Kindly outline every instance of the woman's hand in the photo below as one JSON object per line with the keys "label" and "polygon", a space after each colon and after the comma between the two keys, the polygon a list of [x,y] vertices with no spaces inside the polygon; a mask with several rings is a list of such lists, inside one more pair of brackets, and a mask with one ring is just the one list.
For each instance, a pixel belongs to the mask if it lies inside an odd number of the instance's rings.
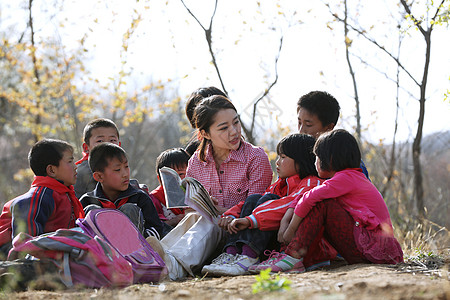
{"label": "woman's hand", "polygon": [[228,230],[228,227],[231,222],[232,222],[233,218],[229,216],[222,216],[218,221],[218,226],[223,229],[226,230]]}
{"label": "woman's hand", "polygon": [[248,219],[244,218],[239,218],[232,220],[230,224],[228,226],[228,232],[231,233],[237,233],[237,232],[248,228],[249,226],[250,228],[250,222]]}
{"label": "woman's hand", "polygon": [[211,201],[212,199],[213,203],[218,210],[220,215],[221,214],[222,214],[228,210],[229,209],[219,206],[218,200],[215,197],[211,196]]}

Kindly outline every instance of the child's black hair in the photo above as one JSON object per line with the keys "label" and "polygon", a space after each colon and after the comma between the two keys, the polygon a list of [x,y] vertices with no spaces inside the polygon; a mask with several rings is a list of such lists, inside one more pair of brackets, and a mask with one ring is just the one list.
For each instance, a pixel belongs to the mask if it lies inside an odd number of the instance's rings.
{"label": "child's black hair", "polygon": [[199,146],[200,145],[200,141],[197,139],[193,139],[195,138],[191,139],[185,147],[184,150],[190,155],[188,156],[192,156]]}
{"label": "child's black hair", "polygon": [[168,167],[172,168],[175,167],[180,168],[187,167],[190,156],[183,148],[171,148],[173,149],[168,149],[164,151],[157,157],[156,162],[156,171],[157,175],[160,175],[159,170],[163,167]]}
{"label": "child's black hair", "polygon": [[68,143],[64,141],[55,139],[44,139],[37,142],[31,149],[28,155],[28,158],[30,167],[36,176],[47,176],[47,166],[50,165],[59,166],[60,161],[63,157],[63,152],[67,150],[71,151],[73,154],[73,147]]}
{"label": "child's black hair", "polygon": [[317,140],[313,148],[314,153],[320,160],[320,169],[327,171],[333,171],[337,172],[349,168],[359,168],[361,161],[361,153],[356,139],[348,131],[341,129],[337,129],[322,134]]}
{"label": "child's black hair", "polygon": [[83,132],[83,136],[84,142],[88,145],[89,145],[89,141],[92,135],[92,130],[98,128],[112,128],[116,130],[117,134],[117,138],[119,138],[120,140],[119,131],[115,123],[111,120],[104,118],[99,118],[91,121],[85,126]]}
{"label": "child's black hair", "polygon": [[285,137],[278,143],[277,148],[277,155],[283,154],[291,158],[295,161],[298,174],[302,179],[306,177],[311,175],[318,176],[317,171],[315,167],[315,156],[313,152],[313,148],[315,143],[315,139],[311,135],[296,133],[298,134],[291,134]]}
{"label": "child's black hair", "polygon": [[340,107],[338,101],[330,94],[326,92],[320,91],[313,91],[304,95],[298,100],[297,105],[297,112],[302,108],[306,109],[310,114],[316,115],[321,122],[324,127],[332,124],[336,125],[339,117],[340,111]]}
{"label": "child's black hair", "polygon": [[126,152],[119,146],[112,143],[106,142],[97,145],[91,150],[89,155],[88,162],[90,169],[94,172],[103,172],[108,165],[111,159],[116,158],[122,163],[127,160]]}

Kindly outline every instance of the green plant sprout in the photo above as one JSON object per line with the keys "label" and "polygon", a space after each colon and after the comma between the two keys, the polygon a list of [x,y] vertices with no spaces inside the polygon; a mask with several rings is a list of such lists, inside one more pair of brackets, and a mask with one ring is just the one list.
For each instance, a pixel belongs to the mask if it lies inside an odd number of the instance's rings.
{"label": "green plant sprout", "polygon": [[257,282],[252,285],[252,293],[254,294],[259,293],[264,291],[266,292],[290,290],[291,281],[285,278],[281,278],[278,274],[274,276],[270,275],[271,269],[270,268],[261,271],[260,274],[255,276]]}

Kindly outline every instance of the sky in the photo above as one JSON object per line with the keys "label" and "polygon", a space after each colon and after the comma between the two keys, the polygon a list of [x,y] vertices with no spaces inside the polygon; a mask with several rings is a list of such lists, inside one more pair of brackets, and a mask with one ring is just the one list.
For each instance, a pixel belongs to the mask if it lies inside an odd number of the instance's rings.
{"label": "sky", "polygon": [[[353,88],[345,59],[342,24],[332,22],[333,18],[322,1],[262,1],[260,8],[253,1],[223,0],[219,2],[213,25],[213,45],[229,96],[245,119],[253,100],[257,98],[274,78],[274,62],[282,35],[283,44],[278,63],[278,82],[271,91],[270,98],[276,105],[275,114],[281,123],[296,132],[296,102],[300,96],[314,90],[326,90],[337,98],[342,108],[340,121],[337,126],[351,130],[355,126]],[[141,87],[152,80],[170,80],[183,98],[198,87],[212,85],[221,87],[212,65],[203,31],[179,1],[122,1],[65,0],[62,13],[49,1],[35,0],[34,20],[40,25],[38,35],[56,35],[68,49],[75,48],[83,35],[87,33],[86,48],[89,59],[86,65],[102,84],[120,70],[120,48],[123,35],[128,28],[132,17],[140,13],[142,18],[129,43],[126,68],[132,69],[132,78],[127,86],[131,90]],[[385,77],[395,78],[395,66],[384,54],[369,43],[357,39],[352,32],[349,37],[354,39],[351,50],[355,55],[351,57],[357,78],[362,115],[363,137],[372,142],[392,140],[395,112],[395,84]],[[450,101],[443,101],[445,91],[450,88],[450,56],[445,42],[450,36],[450,30],[445,27],[436,27],[432,37],[433,42],[424,133],[450,130]],[[350,2],[350,15],[358,18],[358,22],[391,51],[397,52],[397,32],[392,30],[396,7],[388,0],[371,3]],[[398,139],[410,139],[415,135],[419,108],[417,101],[408,94],[418,95],[418,87],[411,84],[410,80],[401,76],[405,90],[400,92],[400,119]],[[424,43],[416,31],[410,30],[410,38],[404,39],[401,59],[420,82],[422,76]],[[213,1],[191,1],[185,2],[206,28],[213,9]],[[15,23],[18,31],[27,24],[18,22],[20,13],[8,18],[8,11],[21,11],[13,5],[22,5],[26,2],[10,3],[0,0],[2,26]],[[273,119],[265,119],[265,128],[275,126]],[[59,11],[51,18],[47,18],[53,11]],[[369,64],[361,63],[361,58]]]}

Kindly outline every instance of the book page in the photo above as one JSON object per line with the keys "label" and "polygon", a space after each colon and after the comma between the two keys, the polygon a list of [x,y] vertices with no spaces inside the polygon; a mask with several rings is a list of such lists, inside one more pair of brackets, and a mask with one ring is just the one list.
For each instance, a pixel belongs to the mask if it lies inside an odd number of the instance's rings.
{"label": "book page", "polygon": [[174,169],[164,167],[160,169],[161,179],[165,195],[166,205],[167,208],[186,208],[189,206],[185,202],[185,192],[181,185],[181,179]]}
{"label": "book page", "polygon": [[194,209],[204,217],[211,221],[213,223],[217,224],[219,212],[213,203],[211,198],[209,194],[200,182],[199,182],[193,178],[187,177],[184,181],[186,184],[186,194],[185,203]]}

